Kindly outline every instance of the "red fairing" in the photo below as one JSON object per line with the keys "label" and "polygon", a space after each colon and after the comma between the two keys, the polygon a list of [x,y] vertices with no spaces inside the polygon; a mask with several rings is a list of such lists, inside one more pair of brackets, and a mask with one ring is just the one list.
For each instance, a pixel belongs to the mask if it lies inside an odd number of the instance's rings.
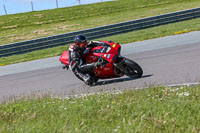
{"label": "red fairing", "polygon": [[[87,64],[90,63],[97,62],[100,56],[107,61],[107,64],[104,66],[100,66],[94,70],[94,75],[100,79],[104,79],[111,78],[120,77],[124,75],[125,74],[120,73],[117,69],[113,64],[117,59],[120,54],[121,45],[120,47],[120,45],[113,42],[107,41],[101,41],[110,45],[112,47],[109,47],[103,54],[102,51],[103,47],[102,46],[98,46],[91,49],[88,54],[84,55],[85,62],[83,62]],[[64,51],[59,60],[64,64],[68,66],[69,66],[69,51]],[[69,48],[70,51],[73,51],[74,44],[72,44]]]}
{"label": "red fairing", "polygon": [[114,70],[115,69],[117,69],[113,67],[113,64],[116,60],[117,59],[113,60],[114,58],[115,57],[120,55],[119,50],[121,46],[120,45],[113,42],[103,41],[101,42],[104,42],[110,45],[110,50],[105,53],[101,53],[101,51],[103,47],[101,46],[96,47],[92,48],[88,54],[83,57],[86,59],[86,63],[90,63],[97,62],[98,58],[101,56],[106,60],[109,62],[105,67],[103,66],[101,66],[95,69],[94,73],[95,75],[96,76],[101,79],[113,78],[122,76],[123,75],[117,76]]}
{"label": "red fairing", "polygon": [[69,66],[69,51],[64,51],[60,58],[59,59],[62,63],[68,66]]}
{"label": "red fairing", "polygon": [[[106,43],[110,45],[112,45],[110,46],[114,49],[111,49],[116,51],[115,52],[116,53],[118,53],[120,56],[120,52],[121,48],[120,44],[108,41],[101,41]],[[113,51],[110,52],[114,52]]]}
{"label": "red fairing", "polygon": [[104,68],[103,66],[99,67],[96,69],[95,68],[94,74],[95,72],[95,76],[99,77],[101,79],[106,79],[110,78],[121,77],[116,75],[115,74],[113,70],[114,68],[113,69],[113,64],[109,64],[111,63],[107,64]]}
{"label": "red fairing", "polygon": [[95,55],[95,51],[98,52],[96,51],[101,51],[99,50],[103,48],[101,47],[95,47],[91,49],[89,53],[84,56],[84,57],[86,61],[86,63],[90,63],[97,62],[97,61],[99,57],[99,55]]}
{"label": "red fairing", "polygon": [[69,66],[69,51],[73,51],[73,46],[74,48],[75,44],[71,44],[73,45],[70,45],[69,50],[63,52],[60,58],[59,59],[61,62],[62,63],[66,65],[67,66]]}

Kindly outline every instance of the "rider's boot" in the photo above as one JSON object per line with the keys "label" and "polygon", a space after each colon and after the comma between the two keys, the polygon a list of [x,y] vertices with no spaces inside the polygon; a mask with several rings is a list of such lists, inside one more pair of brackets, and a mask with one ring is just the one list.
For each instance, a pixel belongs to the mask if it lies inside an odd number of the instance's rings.
{"label": "rider's boot", "polygon": [[92,85],[94,82],[92,78],[89,74],[84,74],[80,72],[79,73],[75,73],[76,76],[86,84],[88,85]]}

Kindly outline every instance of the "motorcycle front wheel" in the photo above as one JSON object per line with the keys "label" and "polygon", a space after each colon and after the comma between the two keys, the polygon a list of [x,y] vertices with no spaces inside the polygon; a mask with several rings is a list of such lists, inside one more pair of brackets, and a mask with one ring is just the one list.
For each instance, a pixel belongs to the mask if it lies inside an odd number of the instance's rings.
{"label": "motorcycle front wheel", "polygon": [[143,75],[143,71],[141,67],[135,62],[127,58],[126,59],[123,63],[123,71],[125,75],[131,78],[139,78]]}

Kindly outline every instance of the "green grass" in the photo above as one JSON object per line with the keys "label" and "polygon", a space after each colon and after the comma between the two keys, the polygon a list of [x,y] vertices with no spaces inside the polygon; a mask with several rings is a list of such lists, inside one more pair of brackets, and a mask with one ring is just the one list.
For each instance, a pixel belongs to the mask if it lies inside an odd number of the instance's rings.
{"label": "green grass", "polygon": [[36,98],[25,100],[14,101],[13,103],[8,103],[0,104],[0,131],[5,133],[10,132],[52,132],[86,132],[90,133],[97,132],[122,132],[120,133],[129,132],[180,132],[191,132],[198,133],[200,130],[200,86],[184,87],[178,87],[173,88],[165,87],[158,87],[132,91],[126,91],[122,93],[105,93],[87,96],[76,98],[72,97],[69,99],[59,99],[46,97],[42,98]]}

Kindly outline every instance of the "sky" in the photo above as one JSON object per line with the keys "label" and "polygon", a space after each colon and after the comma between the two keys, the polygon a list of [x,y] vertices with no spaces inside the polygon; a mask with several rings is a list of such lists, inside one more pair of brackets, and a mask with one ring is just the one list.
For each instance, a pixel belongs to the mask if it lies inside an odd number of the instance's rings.
{"label": "sky", "polygon": [[[79,1],[77,0],[4,0],[0,0],[0,15],[5,15],[6,13],[7,11],[7,14],[14,14],[19,13],[28,12],[32,11],[31,1],[32,1],[33,5],[34,12],[35,11],[50,9],[54,9],[57,8],[56,1],[58,1],[58,6],[59,8],[72,6],[79,5]],[[111,1],[109,0],[80,0],[81,4],[87,4],[100,2]],[[5,10],[4,8],[5,6]],[[5,11],[6,8],[6,12]]]}

